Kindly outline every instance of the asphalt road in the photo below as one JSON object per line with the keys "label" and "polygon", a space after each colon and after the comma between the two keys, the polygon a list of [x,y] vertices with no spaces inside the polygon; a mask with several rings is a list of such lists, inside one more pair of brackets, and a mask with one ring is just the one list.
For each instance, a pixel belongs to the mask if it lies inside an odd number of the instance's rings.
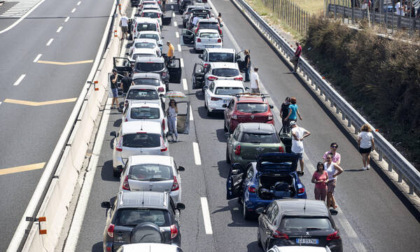
{"label": "asphalt road", "polygon": [[[98,50],[113,1],[107,0],[98,5],[96,1],[84,1],[72,0],[59,2],[50,0],[46,0],[28,16],[16,26],[8,31],[0,34],[0,115],[1,119],[0,126],[0,186],[1,193],[0,198],[1,203],[0,212],[0,225],[4,227],[0,231],[0,251],[5,251],[23,214],[42,173],[42,169],[20,172],[22,166],[47,162],[58,140],[91,69],[93,60]],[[46,102],[70,98],[75,98],[69,102],[52,105],[36,106],[30,106],[27,102]],[[33,62],[41,53],[40,61],[66,62],[89,61],[85,63],[70,65],[45,64]],[[5,24],[10,24],[10,19],[0,19],[0,27],[5,29]],[[1,174],[4,169],[16,167],[11,174]],[[19,104],[9,103],[10,99],[27,101]],[[21,79],[22,74],[26,76]]]}
{"label": "asphalt road", "polygon": [[[303,119],[298,124],[313,133],[305,142],[306,160],[306,174],[301,178],[308,191],[308,199],[314,199],[313,186],[310,181],[314,165],[321,160],[324,152],[328,150],[331,142],[337,142],[339,146],[338,152],[342,154],[342,166],[346,171],[339,177],[335,194],[339,207],[339,213],[334,218],[340,229],[345,251],[416,251],[420,246],[419,236],[420,224],[375,170],[361,171],[362,163],[358,152],[351,142],[346,138],[303,85],[290,71],[233,5],[230,1],[214,1],[215,8],[223,12],[224,28],[224,47],[239,49],[251,49],[252,63],[260,68],[260,78],[273,100],[276,107],[280,107],[281,103],[286,96],[296,96]],[[190,52],[190,47],[182,45],[182,52],[176,51],[176,55],[182,58],[184,63],[183,76],[188,81],[188,90],[184,91],[182,85],[171,84],[169,88],[187,93],[192,106],[193,116],[190,135],[180,135],[180,142],[170,144],[170,152],[178,164],[185,167],[186,171],[181,174],[182,178],[183,202],[187,205],[181,216],[182,248],[186,251],[260,251],[257,245],[257,221],[243,221],[239,203],[235,200],[226,201],[226,179],[229,167],[225,161],[226,136],[223,130],[223,115],[208,117],[205,110],[201,91],[191,90],[191,76],[194,63],[199,62],[198,55]],[[112,110],[87,209],[78,242],[76,251],[101,251],[105,221],[105,210],[100,207],[100,202],[108,200],[116,195],[119,183],[112,175],[112,137],[108,136],[111,131],[117,131],[121,122],[121,114]],[[182,41],[175,36],[176,32],[181,33],[181,18],[177,14],[171,25],[163,27],[163,36],[177,46]],[[208,200],[211,223],[211,230],[204,224],[201,200]],[[201,160],[201,164],[197,165],[194,155],[193,144],[198,142]],[[234,40],[228,34],[227,28],[232,33]],[[275,127],[280,128],[280,124],[277,119]]]}

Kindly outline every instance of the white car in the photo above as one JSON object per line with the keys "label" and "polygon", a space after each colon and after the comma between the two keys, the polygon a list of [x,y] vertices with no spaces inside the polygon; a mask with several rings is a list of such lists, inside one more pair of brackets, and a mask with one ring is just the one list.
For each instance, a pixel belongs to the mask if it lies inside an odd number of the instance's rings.
{"label": "white car", "polygon": [[245,92],[244,84],[240,81],[230,80],[216,80],[211,82],[209,86],[205,88],[204,95],[205,105],[209,116],[212,112],[219,111],[223,111],[226,109],[222,106],[229,103],[233,97],[231,96]]}
{"label": "white car", "polygon": [[140,251],[155,252],[183,252],[183,250],[179,247],[175,245],[166,244],[154,243],[137,243],[133,244],[129,244],[123,245],[116,251],[119,252],[136,252]]}
{"label": "white car", "polygon": [[149,39],[154,39],[158,45],[160,49],[160,50],[162,54],[162,49],[163,43],[159,32],[153,31],[142,31],[138,34],[137,38],[139,38],[144,39],[142,38]]}
{"label": "white car", "polygon": [[159,22],[155,19],[141,17],[137,17],[133,19],[132,26],[132,34],[133,38],[140,38],[139,35],[140,32],[145,31],[150,31],[159,32],[157,33],[161,34],[161,27]]}
{"label": "white car", "polygon": [[155,50],[157,49],[143,48],[135,48],[131,53],[129,56],[129,58],[130,62],[134,63],[135,62],[137,58],[142,57],[157,57],[159,56],[157,51]]}
{"label": "white car", "polygon": [[174,201],[175,205],[181,201],[181,196],[182,192],[181,185],[181,178],[178,171],[183,171],[186,169],[180,165],[178,168],[172,156],[139,155],[129,157],[121,175],[119,191],[125,190],[132,191],[147,191],[168,192]]}
{"label": "white car", "polygon": [[160,105],[155,103],[138,101],[130,101],[126,107],[123,112],[123,116],[122,121],[136,121],[141,120],[154,121],[160,123],[161,126],[166,136],[168,129],[168,124],[166,116],[164,111]]}
{"label": "white car", "polygon": [[324,247],[306,246],[277,246],[275,245],[270,249],[266,252],[330,252],[332,251],[328,248],[330,247]]}
{"label": "white car", "polygon": [[218,80],[230,80],[243,81],[243,78],[241,74],[237,63],[210,63],[205,69],[205,75],[204,77],[205,83],[204,87],[209,85],[211,81]]}
{"label": "white car", "polygon": [[155,86],[156,90],[158,91],[159,95],[165,95],[166,91],[166,85],[162,82],[161,77],[159,74],[155,73],[150,73],[146,72],[144,73],[135,73],[132,78],[134,84],[140,86],[144,85],[151,86]]}
{"label": "white car", "polygon": [[148,102],[157,104],[162,107],[163,111],[164,110],[165,102],[165,98],[164,100],[163,95],[159,95],[158,90],[157,92],[156,86],[148,85],[133,85],[135,86],[130,86],[130,87],[126,95],[123,107],[120,111],[121,112],[125,111],[130,102]]}
{"label": "white car", "polygon": [[143,9],[140,13],[140,15],[141,17],[150,18],[158,21],[160,26],[162,26],[162,15],[163,15],[160,9]]}
{"label": "white car", "polygon": [[158,2],[153,0],[144,0],[142,1],[141,1],[138,7],[139,10],[142,10],[145,6],[152,5],[157,5],[159,6]]}
{"label": "white car", "polygon": [[134,49],[144,48],[145,49],[155,49],[157,53],[158,56],[161,56],[161,50],[156,40],[155,39],[139,38],[137,39],[135,39],[133,43],[129,49],[128,54],[129,55],[131,55]]}
{"label": "white car", "polygon": [[208,48],[203,51],[203,52],[199,57],[202,61],[203,66],[206,67],[211,63],[218,62],[235,63],[236,61],[236,54],[235,49],[225,48]]}
{"label": "white car", "polygon": [[195,37],[194,48],[197,51],[201,51],[207,48],[222,48],[222,38],[221,38],[219,33],[217,30],[209,29],[199,29]]}
{"label": "white car", "polygon": [[113,149],[113,176],[118,177],[129,157],[135,155],[154,155],[169,156],[168,143],[166,136],[159,122],[154,122],[142,120],[140,121],[134,121],[122,122],[119,132],[111,132],[111,136],[114,136]]}

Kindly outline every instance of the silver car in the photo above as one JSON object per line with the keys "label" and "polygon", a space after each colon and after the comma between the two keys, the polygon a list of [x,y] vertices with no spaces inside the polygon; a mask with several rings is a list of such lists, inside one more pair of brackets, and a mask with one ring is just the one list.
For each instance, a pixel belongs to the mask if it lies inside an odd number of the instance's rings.
{"label": "silver car", "polygon": [[186,169],[181,166],[177,167],[172,156],[168,156],[144,155],[138,155],[129,157],[126,165],[121,175],[119,191],[125,190],[132,191],[147,191],[168,192],[172,198],[175,204],[181,202],[181,178],[178,171],[183,171]]}
{"label": "silver car", "polygon": [[168,130],[167,119],[162,107],[158,104],[152,102],[134,101],[130,101],[127,106],[123,112],[123,116],[122,120],[126,122],[129,121],[137,121],[141,120],[154,121],[160,123],[161,126],[166,136]]}
{"label": "silver car", "polygon": [[157,252],[183,252],[183,250],[179,247],[175,245],[166,244],[154,243],[138,243],[134,244],[131,244],[123,245],[116,251],[119,252],[136,252],[140,251]]}
{"label": "silver car", "polygon": [[124,166],[130,156],[137,155],[156,155],[169,156],[168,143],[166,136],[159,122],[142,121],[134,121],[122,122],[119,132],[111,132],[111,136],[115,136],[113,147],[113,175],[118,178]]}

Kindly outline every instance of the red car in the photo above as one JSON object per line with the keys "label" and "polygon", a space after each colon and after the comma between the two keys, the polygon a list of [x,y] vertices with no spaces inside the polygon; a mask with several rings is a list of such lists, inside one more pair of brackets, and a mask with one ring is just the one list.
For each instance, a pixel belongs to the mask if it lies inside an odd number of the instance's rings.
{"label": "red car", "polygon": [[222,106],[226,107],[224,114],[224,130],[231,133],[235,130],[239,123],[253,122],[268,123],[274,125],[274,119],[271,110],[273,106],[268,104],[267,98],[263,95],[251,94],[244,94],[236,96],[231,100],[229,104]]}

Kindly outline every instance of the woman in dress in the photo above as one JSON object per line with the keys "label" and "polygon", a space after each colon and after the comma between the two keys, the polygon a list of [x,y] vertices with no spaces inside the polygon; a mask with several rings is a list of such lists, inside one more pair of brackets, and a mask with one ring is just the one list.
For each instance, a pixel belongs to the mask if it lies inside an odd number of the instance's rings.
{"label": "woman in dress", "polygon": [[327,191],[328,174],[324,169],[324,165],[322,162],[318,162],[316,170],[313,175],[312,178],[312,183],[315,183],[315,187],[314,192],[316,201],[317,200],[321,200],[325,202]]}

